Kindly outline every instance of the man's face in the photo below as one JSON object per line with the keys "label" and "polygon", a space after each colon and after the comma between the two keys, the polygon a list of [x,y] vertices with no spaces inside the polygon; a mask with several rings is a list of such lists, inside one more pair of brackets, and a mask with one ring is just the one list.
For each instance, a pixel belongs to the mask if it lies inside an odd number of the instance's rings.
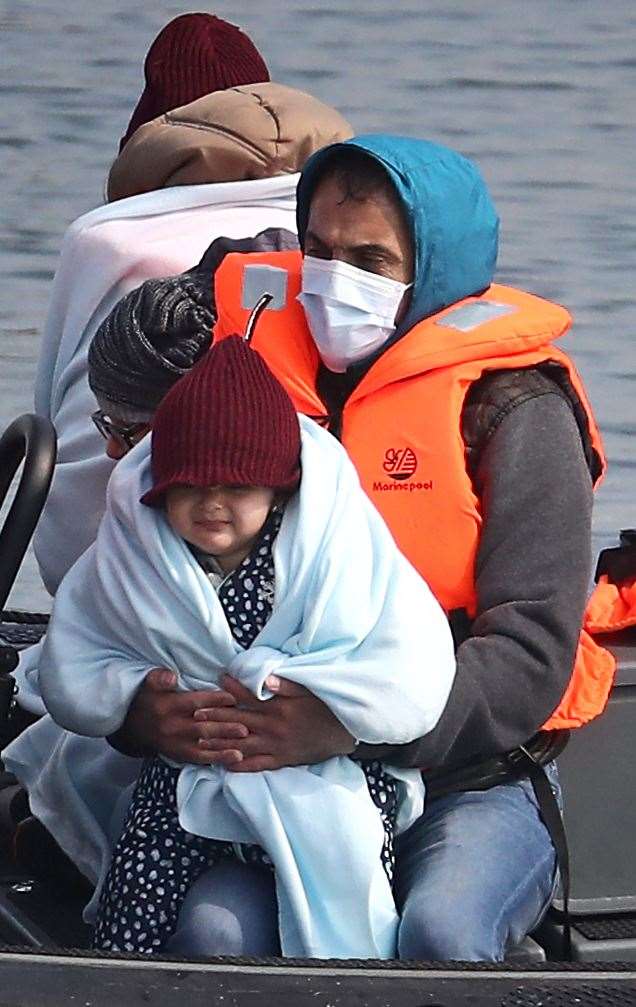
{"label": "man's face", "polygon": [[319,183],[312,197],[305,240],[304,254],[318,258],[340,260],[364,270],[404,283],[410,283],[413,278],[413,253],[411,235],[399,205],[379,189],[368,198],[362,199],[347,197],[339,181],[332,176]]}

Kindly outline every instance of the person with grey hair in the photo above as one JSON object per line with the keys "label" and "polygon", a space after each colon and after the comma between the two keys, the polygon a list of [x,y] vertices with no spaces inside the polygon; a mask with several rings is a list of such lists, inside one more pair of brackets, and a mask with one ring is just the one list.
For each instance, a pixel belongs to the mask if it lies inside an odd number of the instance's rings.
{"label": "person with grey hair", "polygon": [[214,315],[203,285],[185,276],[162,280],[152,279],[122,298],[100,326],[89,348],[88,363],[88,380],[99,407],[90,417],[106,441],[106,454],[113,460],[120,458],[149,430],[154,412],[168,390],[199,358],[209,345]]}
{"label": "person with grey hair", "polygon": [[113,460],[119,459],[139,441],[150,428],[155,411],[167,392],[199,359],[209,346],[216,317],[213,290],[213,274],[225,255],[232,252],[264,252],[294,250],[298,247],[296,235],[281,228],[270,228],[251,238],[240,239],[218,238],[212,243],[197,266],[179,275],[162,279],[150,279],[123,297],[99,326],[89,348],[88,357],[88,382],[99,407],[92,415],[93,422],[106,441],[106,454]]}
{"label": "person with grey hair", "polygon": [[[154,413],[167,392],[200,359],[210,345],[216,313],[213,285],[214,271],[229,252],[297,250],[295,233],[272,227],[250,239],[217,238],[194,268],[164,279],[150,279],[125,295],[99,325],[91,342],[87,360],[88,383],[99,407],[91,419],[106,441],[102,448],[114,463],[124,456],[150,429]],[[135,747],[134,713],[122,730],[107,740],[78,736],[61,728],[46,715],[20,735],[4,752],[5,761],[20,781],[19,793],[12,793],[13,826],[20,824],[20,842],[47,849],[50,869],[60,868],[67,876],[69,869],[64,853],[91,883],[98,886],[105,875],[140,766],[141,750]],[[224,860],[192,886],[179,917],[179,924],[166,949],[175,954],[272,954],[278,952],[278,931],[272,876],[251,864]],[[109,808],[101,831],[88,837],[94,823],[88,820],[82,794],[98,794]],[[145,690],[169,693],[174,700],[172,679],[164,690],[165,672],[157,668],[147,676]],[[64,797],[64,812],[61,816],[59,780],[73,780],[76,785]],[[34,667],[31,690],[39,694],[39,681]],[[195,705],[201,694],[194,692],[182,694]]]}

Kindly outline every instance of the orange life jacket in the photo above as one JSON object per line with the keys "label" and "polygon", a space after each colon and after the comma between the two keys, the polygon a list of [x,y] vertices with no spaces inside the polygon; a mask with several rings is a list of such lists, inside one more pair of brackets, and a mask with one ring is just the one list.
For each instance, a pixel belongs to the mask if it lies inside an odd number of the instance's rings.
{"label": "orange life jacket", "polygon": [[[494,284],[482,295],[464,300],[420,322],[380,356],[352,392],[343,409],[341,440],[357,469],[363,487],[385,519],[399,547],[426,580],[447,612],[464,608],[472,618],[477,610],[474,569],[482,525],[481,507],[467,471],[461,428],[462,409],[469,386],[487,371],[528,367],[551,360],[562,366],[583,409],[586,436],[597,456],[599,474],[605,467],[600,437],[578,373],[567,356],[551,344],[570,327],[570,316],[563,307],[509,287]],[[299,252],[228,254],[215,274],[215,297],[218,315],[214,340],[244,332],[251,306],[243,304],[245,268],[266,265],[286,272],[284,304],[278,309],[263,312],[252,342],[289,393],[298,411],[326,423],[328,413],[315,388],[319,357],[296,296],[300,289],[301,257]],[[543,728],[548,729],[579,727],[598,715],[606,704],[615,669],[615,659],[582,631],[571,680],[560,704]]]}
{"label": "orange life jacket", "polygon": [[636,578],[617,584],[610,581],[607,575],[602,575],[591,596],[585,613],[584,626],[587,631],[593,635],[619,631],[636,626]]}

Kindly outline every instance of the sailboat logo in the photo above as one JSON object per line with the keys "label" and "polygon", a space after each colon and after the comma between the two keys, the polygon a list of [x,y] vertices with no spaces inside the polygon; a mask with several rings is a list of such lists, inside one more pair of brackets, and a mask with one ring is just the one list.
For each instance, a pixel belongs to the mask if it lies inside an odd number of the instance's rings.
{"label": "sailboat logo", "polygon": [[400,481],[406,480],[413,476],[417,468],[417,458],[413,450],[407,446],[402,448],[389,448],[385,453],[383,467],[389,476],[395,480]]}

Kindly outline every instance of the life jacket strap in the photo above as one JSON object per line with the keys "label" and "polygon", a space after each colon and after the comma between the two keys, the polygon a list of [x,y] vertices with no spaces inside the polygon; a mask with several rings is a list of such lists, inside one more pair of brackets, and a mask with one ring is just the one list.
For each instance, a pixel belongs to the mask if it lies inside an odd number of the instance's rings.
{"label": "life jacket strap", "polygon": [[555,850],[560,879],[563,908],[560,912],[563,929],[562,945],[564,961],[572,961],[571,926],[571,918],[569,910],[570,878],[569,850],[562,813],[543,765],[536,762],[528,752],[527,773],[533,788],[539,809],[540,816],[549,834]]}
{"label": "life jacket strap", "polygon": [[571,734],[567,730],[541,731],[526,743],[508,753],[491,759],[439,773],[424,773],[428,801],[453,793],[473,790],[484,791],[498,785],[525,778],[529,778],[535,794],[540,816],[549,834],[555,850],[561,885],[563,909],[559,912],[563,925],[563,960],[570,961],[572,956],[571,939],[571,920],[569,910],[570,880],[570,860],[566,833],[561,811],[544,767],[563,752]]}

